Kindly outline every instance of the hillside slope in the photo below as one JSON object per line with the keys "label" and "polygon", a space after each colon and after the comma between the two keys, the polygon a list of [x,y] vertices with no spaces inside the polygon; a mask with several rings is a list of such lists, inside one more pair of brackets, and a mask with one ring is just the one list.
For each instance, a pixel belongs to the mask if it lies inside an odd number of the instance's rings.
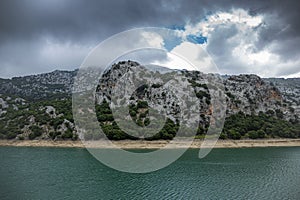
{"label": "hillside slope", "polygon": [[[78,136],[73,120],[71,108],[71,93],[73,80],[78,70],[73,71],[55,71],[50,73],[7,79],[0,79],[0,138],[5,139],[68,139],[76,140]],[[262,79],[255,75],[239,75],[224,78],[227,109],[225,126],[221,137],[237,139],[242,138],[287,137],[299,137],[299,87],[300,79]],[[211,102],[210,91],[206,81],[207,75],[198,72],[180,71],[165,71],[161,74],[139,64],[132,61],[127,61],[114,64],[111,69],[106,71],[103,77],[99,81],[96,110],[99,122],[107,136],[111,139],[134,139],[123,132],[116,124],[109,105],[110,100],[109,95],[114,88],[116,81],[128,72],[142,76],[158,73],[157,78],[152,79],[152,83],[138,88],[132,95],[130,102],[130,119],[140,126],[149,126],[150,120],[147,109],[152,106],[160,107],[168,110],[166,124],[158,134],[147,139],[169,139],[173,138],[180,125],[176,120],[180,112],[176,98],[172,93],[177,92],[164,85],[162,78],[167,80],[171,77],[177,77],[178,84],[190,84],[194,89],[200,104],[198,133],[199,137],[205,134],[211,119]],[[84,135],[89,139],[98,139],[90,135]]]}

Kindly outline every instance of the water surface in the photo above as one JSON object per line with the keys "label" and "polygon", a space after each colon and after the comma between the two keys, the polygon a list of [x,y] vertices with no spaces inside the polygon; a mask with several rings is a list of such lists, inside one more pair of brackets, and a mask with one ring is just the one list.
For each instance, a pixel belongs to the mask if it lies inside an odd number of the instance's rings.
{"label": "water surface", "polygon": [[197,159],[198,150],[194,149],[188,150],[180,159],[164,169],[155,172],[144,174],[131,174],[116,171],[105,166],[91,156],[85,149],[73,148],[51,148],[29,147],[0,147],[0,199],[103,199],[223,199],[300,199],[300,147],[274,148],[218,149],[214,149],[205,159]]}

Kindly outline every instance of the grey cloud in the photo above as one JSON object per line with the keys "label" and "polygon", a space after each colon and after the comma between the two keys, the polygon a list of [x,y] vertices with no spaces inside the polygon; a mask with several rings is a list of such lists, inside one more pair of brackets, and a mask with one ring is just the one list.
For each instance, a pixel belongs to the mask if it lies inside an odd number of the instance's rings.
{"label": "grey cloud", "polygon": [[295,67],[296,65],[299,66],[300,63],[298,62],[294,63],[282,64],[283,65],[279,64],[278,66],[272,66],[271,65],[270,70],[273,70],[274,74],[273,72],[273,77],[286,77],[286,76],[295,74],[299,72],[299,67]]}
{"label": "grey cloud", "polygon": [[165,51],[156,49],[144,49],[142,50],[134,51],[122,56],[121,57],[117,59],[117,61],[126,60],[131,60],[139,62],[141,64],[145,65],[150,64],[156,62],[165,62],[168,60],[167,55],[167,54]]}
{"label": "grey cloud", "polygon": [[234,48],[238,43],[238,41],[229,42],[228,40],[232,37],[236,35],[238,32],[238,31],[235,25],[232,25],[228,27],[219,27],[215,28],[214,32],[212,33],[210,38],[209,39],[209,44],[207,48],[208,52],[217,58],[226,57],[227,57],[229,52],[230,54],[233,46]]}
{"label": "grey cloud", "polygon": [[[217,1],[203,0],[186,0],[170,1],[154,0],[150,1],[126,0],[95,1],[75,0],[46,0],[42,1],[26,0],[20,1],[14,0],[0,1],[0,77],[3,77],[48,71],[57,68],[74,68],[80,66],[80,61],[88,51],[87,46],[95,46],[102,40],[121,31],[133,28],[146,26],[169,27],[173,25],[183,25],[188,21],[195,23],[205,18],[206,15],[218,11],[228,11],[233,8],[241,8],[249,11],[252,15],[263,14],[265,18],[265,26],[260,28],[259,41],[255,44],[257,51],[269,47],[276,42],[276,48],[270,50],[279,54],[282,60],[296,59],[300,52],[299,48],[300,42],[299,36],[300,24],[299,2],[295,0],[284,2],[280,0],[263,1],[259,0],[247,1],[221,0]],[[39,52],[46,46],[45,39],[49,38],[63,44],[68,43],[75,45],[82,46],[83,50],[70,53],[64,60],[61,56],[56,62],[51,58],[43,58]],[[227,56],[222,54],[225,50],[210,48],[215,54],[222,57],[223,61],[219,58],[222,65],[230,60],[224,60]],[[219,35],[207,39],[217,42]],[[240,63],[231,63],[231,65],[241,69]],[[221,44],[225,47],[230,48],[229,44]],[[12,59],[12,55],[16,55],[17,59]],[[72,59],[72,55],[77,58]],[[282,31],[287,26],[286,30]]]}
{"label": "grey cloud", "polygon": [[241,68],[241,63],[237,63],[236,61],[232,60],[232,52],[234,48],[238,45],[239,41],[235,40],[229,42],[230,38],[234,37],[238,32],[238,31],[235,25],[230,25],[232,26],[224,27],[217,27],[214,31],[214,32],[209,39],[209,40],[207,48],[208,53],[211,55],[216,65],[217,65],[221,72],[226,73],[234,74],[242,72],[246,70]]}

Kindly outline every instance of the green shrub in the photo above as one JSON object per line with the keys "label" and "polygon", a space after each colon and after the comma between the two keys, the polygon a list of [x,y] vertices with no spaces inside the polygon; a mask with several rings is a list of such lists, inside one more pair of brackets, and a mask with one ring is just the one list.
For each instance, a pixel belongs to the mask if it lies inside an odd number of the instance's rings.
{"label": "green shrub", "polygon": [[69,129],[64,133],[62,134],[62,138],[65,139],[69,139],[73,138],[73,134],[71,130]]}
{"label": "green shrub", "polygon": [[137,108],[139,109],[140,108],[148,108],[148,102],[147,101],[143,101],[139,100],[137,104]]}
{"label": "green shrub", "polygon": [[9,132],[6,136],[7,139],[15,139],[17,135],[15,132]]}
{"label": "green shrub", "polygon": [[228,134],[228,138],[232,139],[237,140],[241,138],[241,134],[235,130],[234,129],[230,129],[232,130],[229,130],[227,136]]}
{"label": "green shrub", "polygon": [[31,126],[30,127],[31,133],[29,134],[29,138],[30,140],[35,139],[35,138],[41,136],[42,134],[42,130],[43,132],[42,128],[38,127],[40,126],[33,125]]}
{"label": "green shrub", "polygon": [[148,118],[147,117],[144,121],[144,125],[147,126],[150,124],[150,119]]}
{"label": "green shrub", "polygon": [[18,136],[19,141],[20,140],[24,140],[25,138],[22,136]]}
{"label": "green shrub", "polygon": [[223,133],[221,133],[219,137],[219,139],[223,139],[221,140],[227,139],[227,135]]}
{"label": "green shrub", "polygon": [[258,138],[258,134],[257,131],[253,131],[255,130],[251,131],[250,131],[247,133],[249,138],[252,139],[257,139]]}

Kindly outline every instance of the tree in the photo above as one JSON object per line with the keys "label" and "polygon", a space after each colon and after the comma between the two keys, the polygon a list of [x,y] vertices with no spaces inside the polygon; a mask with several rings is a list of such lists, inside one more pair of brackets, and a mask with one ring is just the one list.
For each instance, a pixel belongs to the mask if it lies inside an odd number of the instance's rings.
{"label": "tree", "polygon": [[229,130],[227,136],[228,134],[228,138],[236,140],[240,139],[241,137],[240,133],[238,133],[235,129],[231,129]]}
{"label": "tree", "polygon": [[66,132],[62,134],[62,138],[65,139],[71,139],[73,136],[72,130],[68,129],[66,130],[68,131],[64,131]]}
{"label": "tree", "polygon": [[17,135],[15,132],[8,132],[8,134],[6,136],[7,139],[15,139]]}
{"label": "tree", "polygon": [[148,118],[147,117],[144,121],[144,125],[147,126],[150,124],[150,119]]}
{"label": "tree", "polygon": [[265,138],[265,131],[263,130],[258,130],[257,132],[258,138]]}
{"label": "tree", "polygon": [[227,135],[223,133],[221,133],[219,139],[223,139],[221,140],[227,139]]}
{"label": "tree", "polygon": [[38,127],[40,126],[33,125],[31,126],[30,127],[31,133],[29,135],[29,139],[31,140],[36,138],[37,137],[42,135],[42,130],[43,132],[42,128]]}
{"label": "tree", "polygon": [[258,138],[258,134],[257,131],[251,130],[253,131],[250,131],[247,133],[250,139],[257,139]]}
{"label": "tree", "polygon": [[148,104],[147,101],[143,101],[139,100],[137,104],[137,108],[139,109],[140,108],[148,108]]}

